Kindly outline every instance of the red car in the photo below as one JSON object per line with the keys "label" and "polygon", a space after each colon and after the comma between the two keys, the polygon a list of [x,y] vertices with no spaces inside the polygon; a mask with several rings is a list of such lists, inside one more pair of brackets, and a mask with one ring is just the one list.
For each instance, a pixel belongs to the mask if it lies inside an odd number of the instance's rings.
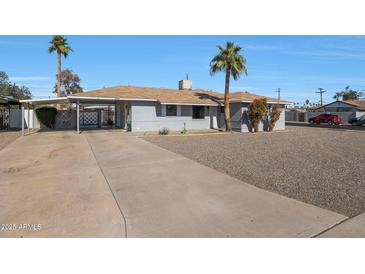
{"label": "red car", "polygon": [[314,123],[318,124],[322,123],[326,123],[329,125],[337,125],[341,123],[341,119],[338,115],[326,114],[320,114],[320,115],[313,117],[309,119],[309,123],[314,124]]}

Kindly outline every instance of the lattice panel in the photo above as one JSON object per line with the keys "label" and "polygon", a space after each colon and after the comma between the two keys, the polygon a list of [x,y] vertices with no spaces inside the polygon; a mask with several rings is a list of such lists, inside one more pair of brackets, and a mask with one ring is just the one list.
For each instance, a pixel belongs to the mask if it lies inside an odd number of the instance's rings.
{"label": "lattice panel", "polygon": [[97,126],[98,124],[98,112],[94,112],[88,111],[86,112],[80,112],[80,126]]}
{"label": "lattice panel", "polygon": [[64,111],[60,110],[62,111],[58,111],[56,117],[56,122],[55,127],[61,129],[67,129],[72,128],[72,111]]}
{"label": "lattice panel", "polygon": [[9,112],[6,108],[6,110],[0,110],[0,129],[7,129],[9,125]]}

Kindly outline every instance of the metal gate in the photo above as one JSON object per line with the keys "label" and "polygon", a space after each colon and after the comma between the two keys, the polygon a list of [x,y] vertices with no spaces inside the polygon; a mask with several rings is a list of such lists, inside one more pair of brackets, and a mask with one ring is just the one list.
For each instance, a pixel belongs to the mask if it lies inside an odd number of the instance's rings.
{"label": "metal gate", "polygon": [[80,111],[80,117],[79,119],[80,123],[80,127],[97,127],[99,126],[98,117],[99,116],[97,111]]}
{"label": "metal gate", "polygon": [[102,123],[101,121],[102,126],[111,127],[115,125],[115,114],[114,109],[109,108],[101,111]]}
{"label": "metal gate", "polygon": [[10,124],[9,117],[9,110],[7,109],[0,109],[0,130],[8,129],[9,127],[9,122]]}

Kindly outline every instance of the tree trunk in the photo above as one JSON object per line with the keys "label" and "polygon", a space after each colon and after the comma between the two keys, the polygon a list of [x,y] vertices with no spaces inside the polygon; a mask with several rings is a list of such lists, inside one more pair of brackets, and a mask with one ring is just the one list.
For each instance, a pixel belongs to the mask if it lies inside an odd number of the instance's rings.
{"label": "tree trunk", "polygon": [[[58,57],[58,67],[57,84],[57,97],[61,97],[61,53],[58,49],[57,53]],[[57,109],[60,109],[60,105],[58,103],[57,105]]]}
{"label": "tree trunk", "polygon": [[230,95],[229,91],[230,79],[230,68],[227,68],[226,71],[225,86],[224,105],[224,112],[226,128],[226,131],[232,131],[231,121],[230,112]]}
{"label": "tree trunk", "polygon": [[57,52],[58,56],[58,73],[57,90],[57,96],[60,97],[61,97],[61,52],[59,51]]}

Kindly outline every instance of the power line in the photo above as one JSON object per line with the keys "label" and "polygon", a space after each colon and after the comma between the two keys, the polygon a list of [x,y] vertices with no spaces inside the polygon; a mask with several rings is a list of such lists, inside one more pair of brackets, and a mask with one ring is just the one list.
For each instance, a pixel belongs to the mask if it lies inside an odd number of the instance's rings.
{"label": "power line", "polygon": [[323,93],[324,93],[327,91],[322,88],[317,88],[320,90],[317,92],[315,92],[320,94],[320,98],[321,106],[323,106]]}
{"label": "power line", "polygon": [[277,91],[278,95],[278,100],[282,99],[281,98],[281,90],[279,87]]}

